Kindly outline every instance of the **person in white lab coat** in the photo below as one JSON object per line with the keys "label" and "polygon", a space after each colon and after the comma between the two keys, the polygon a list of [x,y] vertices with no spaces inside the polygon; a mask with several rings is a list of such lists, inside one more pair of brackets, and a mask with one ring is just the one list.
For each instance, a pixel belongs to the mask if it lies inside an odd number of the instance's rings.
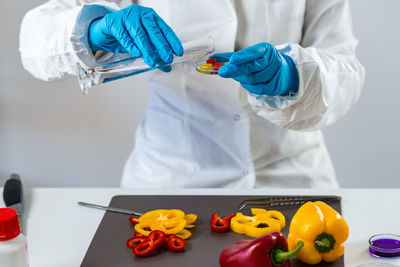
{"label": "person in white lab coat", "polygon": [[[197,72],[192,64],[177,64],[169,72],[154,71],[150,77],[151,97],[145,115],[137,129],[134,149],[125,165],[121,186],[134,188],[151,187],[225,187],[240,188],[267,187],[299,187],[334,188],[338,186],[333,167],[320,130],[343,116],[359,98],[365,75],[364,69],[355,56],[357,41],[353,35],[349,5],[346,0],[148,0],[138,1],[138,5],[151,7],[172,31],[167,30],[164,35],[175,32],[183,44],[204,35],[213,35],[217,52],[247,51],[254,54],[255,49],[265,49],[272,52],[280,67],[291,65],[291,75],[279,77],[273,83],[259,70],[241,74],[205,75]],[[20,37],[20,51],[23,65],[33,76],[47,81],[61,79],[67,74],[76,74],[76,63],[87,66],[94,66],[106,60],[112,61],[122,51],[143,56],[146,62],[152,65],[142,42],[134,38],[132,48],[123,45],[107,55],[95,53],[88,34],[91,23],[116,12],[124,7],[132,9],[131,2],[110,1],[94,2],[87,0],[52,0],[28,12],[22,21]],[[171,46],[157,55],[168,61],[172,52],[178,55],[181,51],[166,37]],[[258,91],[241,79],[262,80],[263,88]],[[275,89],[288,81],[288,77],[294,77],[292,85],[285,85],[290,92]],[[148,30],[150,44],[153,39],[150,26]],[[103,29],[92,34],[99,35],[104,34]]]}

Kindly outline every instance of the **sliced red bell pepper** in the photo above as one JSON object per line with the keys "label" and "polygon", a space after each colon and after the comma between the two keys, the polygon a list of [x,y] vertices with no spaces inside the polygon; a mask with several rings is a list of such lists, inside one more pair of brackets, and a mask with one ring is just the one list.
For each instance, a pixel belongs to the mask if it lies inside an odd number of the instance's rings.
{"label": "sliced red bell pepper", "polygon": [[185,240],[173,234],[168,234],[170,235],[166,235],[165,240],[165,245],[166,247],[169,251],[178,252],[185,250],[186,244]]}
{"label": "sliced red bell pepper", "polygon": [[148,238],[151,243],[156,246],[159,247],[164,243],[165,237],[165,233],[161,231],[158,230],[154,230],[149,234]]}
{"label": "sliced red bell pepper", "polygon": [[139,222],[139,217],[134,217],[130,216],[129,219],[130,222],[134,225],[138,224]]}
{"label": "sliced red bell pepper", "polygon": [[146,237],[142,237],[134,236],[134,237],[129,239],[126,243],[127,247],[132,248],[135,246],[147,241],[149,239]]}
{"label": "sliced red bell pepper", "polygon": [[214,232],[222,233],[223,232],[228,232],[230,228],[230,223],[231,219],[236,215],[232,214],[223,218],[220,218],[217,213],[213,213],[212,216],[210,224],[211,226],[211,230]]}
{"label": "sliced red bell pepper", "polygon": [[146,236],[138,232],[134,232],[134,237],[146,237]]}
{"label": "sliced red bell pepper", "polygon": [[151,255],[156,249],[155,247],[151,245],[149,241],[148,240],[144,242],[137,245],[132,248],[133,253],[138,257],[146,257]]}
{"label": "sliced red bell pepper", "polygon": [[164,244],[165,240],[165,233],[161,231],[157,230],[153,230],[146,239],[147,240],[143,242],[135,246],[134,246],[132,250],[135,255],[139,257],[145,257],[150,255],[162,245]]}

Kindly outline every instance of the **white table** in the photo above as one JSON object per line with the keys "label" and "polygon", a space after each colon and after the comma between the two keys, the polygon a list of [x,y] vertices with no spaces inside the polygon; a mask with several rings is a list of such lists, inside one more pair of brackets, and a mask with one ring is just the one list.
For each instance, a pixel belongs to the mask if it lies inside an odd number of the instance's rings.
{"label": "white table", "polygon": [[[186,189],[170,191],[164,190],[132,190],[109,188],[84,189],[80,188],[35,188],[25,193],[25,214],[26,234],[28,241],[31,267],[70,267],[79,266],[104,213],[103,211],[77,206],[77,201],[83,201],[106,205],[114,195],[144,195],[148,194],[169,195],[258,195],[268,195],[291,194],[295,195],[326,194],[335,194],[343,196],[342,205],[343,214],[350,227],[350,235],[346,245],[345,262],[346,266],[356,266],[361,263],[372,262],[382,262],[395,264],[400,266],[400,260],[378,260],[368,254],[368,238],[374,234],[383,233],[391,233],[400,234],[399,213],[396,203],[400,203],[400,189],[348,189],[331,191],[311,190],[252,190],[190,189]],[[1,200],[0,206],[4,206]]]}

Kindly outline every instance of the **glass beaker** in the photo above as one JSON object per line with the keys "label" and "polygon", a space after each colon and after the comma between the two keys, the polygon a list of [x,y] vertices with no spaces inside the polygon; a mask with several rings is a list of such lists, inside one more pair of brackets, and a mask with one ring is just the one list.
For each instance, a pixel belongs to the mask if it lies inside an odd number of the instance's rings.
{"label": "glass beaker", "polygon": [[86,68],[77,63],[79,84],[83,94],[87,96],[89,88],[104,83],[135,75],[157,69],[166,66],[186,62],[193,61],[200,57],[211,54],[215,51],[214,39],[209,35],[207,38],[199,38],[189,42],[183,43],[184,53],[181,57],[175,55],[172,63],[159,62],[153,67],[148,66],[141,57],[129,57],[125,59],[107,63],[98,66]]}

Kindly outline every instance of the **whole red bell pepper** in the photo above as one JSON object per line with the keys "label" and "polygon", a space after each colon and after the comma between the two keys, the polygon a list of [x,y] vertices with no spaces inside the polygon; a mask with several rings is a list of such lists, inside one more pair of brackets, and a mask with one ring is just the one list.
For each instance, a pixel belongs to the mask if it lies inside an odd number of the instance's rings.
{"label": "whole red bell pepper", "polygon": [[230,223],[231,219],[236,215],[232,214],[223,218],[220,218],[217,213],[213,213],[211,218],[210,227],[211,225],[211,230],[214,232],[222,233],[223,232],[228,232],[230,228]]}
{"label": "whole red bell pepper", "polygon": [[268,235],[262,236],[253,240],[241,240],[226,248],[221,252],[219,261],[221,267],[269,267],[278,266],[289,267],[290,263],[289,258],[293,256],[301,249],[304,244],[301,240],[293,251],[288,252],[288,244],[284,235],[279,232],[275,232]]}

